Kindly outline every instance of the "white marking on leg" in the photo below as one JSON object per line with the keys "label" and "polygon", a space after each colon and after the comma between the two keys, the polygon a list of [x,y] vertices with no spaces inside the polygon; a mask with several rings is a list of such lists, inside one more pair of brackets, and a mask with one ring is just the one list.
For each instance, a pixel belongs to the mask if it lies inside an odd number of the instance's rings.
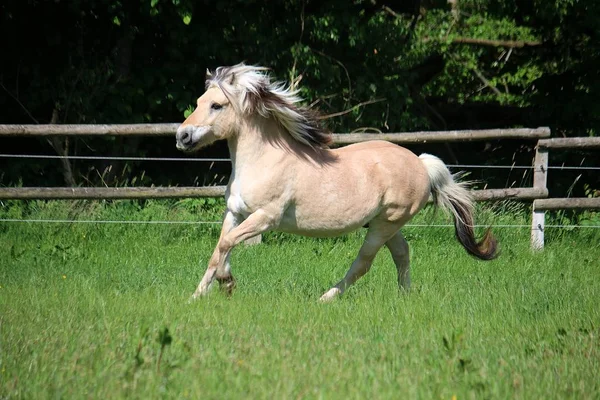
{"label": "white marking on leg", "polygon": [[335,287],[334,287],[321,296],[319,300],[322,302],[327,302],[331,301],[340,295],[342,292],[339,288]]}

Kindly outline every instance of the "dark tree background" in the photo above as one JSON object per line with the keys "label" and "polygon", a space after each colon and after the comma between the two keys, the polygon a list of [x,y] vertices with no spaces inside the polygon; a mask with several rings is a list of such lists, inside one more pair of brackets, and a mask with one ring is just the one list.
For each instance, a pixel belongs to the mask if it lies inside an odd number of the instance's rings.
{"label": "dark tree background", "polygon": [[[600,103],[596,98],[600,88],[600,3],[592,0],[480,0],[340,1],[288,0],[284,1],[98,0],[10,0],[0,3],[0,124],[180,122],[204,89],[205,69],[244,62],[271,67],[275,77],[301,89],[304,99],[325,114],[336,114],[325,121],[334,132],[368,131],[395,132],[430,130],[550,126],[554,136],[596,136],[599,125]],[[81,185],[199,185],[221,183],[230,168],[225,164],[146,162],[112,162],[0,159],[0,184],[32,186]],[[177,156],[173,138],[28,138],[1,138],[0,153],[94,155]],[[433,151],[449,163],[474,164],[531,164],[532,142],[515,141],[413,147],[414,151]],[[593,195],[600,185],[597,171],[551,172],[551,195]],[[479,170],[471,176],[499,187],[530,183],[531,176],[521,171]],[[552,155],[552,164],[598,166],[600,162],[594,153],[569,152]],[[227,156],[226,146],[217,143],[199,156]]]}

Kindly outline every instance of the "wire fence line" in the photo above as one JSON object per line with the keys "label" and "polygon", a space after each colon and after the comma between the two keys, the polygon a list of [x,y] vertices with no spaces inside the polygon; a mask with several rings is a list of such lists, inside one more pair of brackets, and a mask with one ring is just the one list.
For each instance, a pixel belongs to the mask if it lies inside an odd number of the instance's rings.
{"label": "wire fence line", "polygon": [[[0,154],[0,158],[46,159],[60,159],[83,160],[98,160],[121,161],[166,161],[170,162],[174,161],[185,162],[231,162],[231,158],[202,158],[168,157],[131,157],[109,156],[77,156],[43,155],[21,154]],[[528,165],[492,165],[470,164],[446,164],[450,168],[471,168],[494,169],[534,169],[534,166]],[[600,167],[570,166],[556,166],[547,166],[548,169],[563,170],[600,170]]]}
{"label": "wire fence line", "polygon": [[157,220],[79,220],[57,219],[23,219],[8,218],[4,219],[0,219],[0,222],[11,222],[34,223],[63,223],[104,224],[160,224],[167,225],[171,224],[184,225],[195,225],[218,224],[222,224],[222,221],[179,221]]}
{"label": "wire fence line", "polygon": [[[186,221],[164,220],[80,220],[58,219],[28,219],[6,218],[0,218],[0,222],[13,223],[72,223],[95,224],[145,224],[168,225],[220,225],[223,221]],[[600,225],[574,225],[552,224],[547,224],[544,228],[563,228],[567,229],[580,228],[586,228],[599,229]],[[493,224],[491,228],[531,228],[530,224]],[[454,227],[454,224],[408,224],[403,227],[424,227],[428,228],[435,227]],[[473,225],[474,228],[487,228],[491,225]]]}

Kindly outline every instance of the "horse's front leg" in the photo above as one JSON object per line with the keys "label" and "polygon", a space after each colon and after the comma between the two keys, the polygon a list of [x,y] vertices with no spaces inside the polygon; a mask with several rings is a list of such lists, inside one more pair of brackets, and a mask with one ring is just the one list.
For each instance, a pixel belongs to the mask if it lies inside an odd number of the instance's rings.
{"label": "horse's front leg", "polygon": [[[223,265],[216,270],[215,277],[218,282],[221,289],[229,295],[231,295],[235,286],[235,279],[231,273],[230,258],[230,254],[228,254]],[[243,220],[242,216],[237,216],[228,209],[226,212],[223,223],[223,227],[220,236],[220,240]]]}
{"label": "horse's front leg", "polygon": [[[228,264],[228,259],[232,249],[241,242],[247,239],[262,233],[274,227],[279,219],[277,215],[274,215],[264,210],[260,209],[250,215],[246,220],[235,226],[235,218],[230,225],[224,221],[224,225],[219,240],[210,260],[206,271],[202,279],[192,297],[195,298],[206,294],[212,282],[216,277],[223,285],[232,284],[231,289],[233,289],[234,282]],[[226,231],[227,226],[230,230]],[[225,219],[227,221],[227,214]]]}
{"label": "horse's front leg", "polygon": [[[231,275],[229,261],[229,256],[227,256],[224,263],[220,269],[208,269],[205,274],[201,282],[194,293],[193,298],[194,298],[207,293],[214,277],[216,277],[219,282],[223,284],[231,283],[231,290],[233,289],[234,283],[233,275]],[[223,239],[223,237],[239,224],[240,218],[236,217],[228,208],[224,215],[221,232],[220,231],[219,242]],[[217,255],[216,256],[216,248],[212,255],[210,265],[212,265],[213,261]],[[214,276],[210,276],[211,273]]]}

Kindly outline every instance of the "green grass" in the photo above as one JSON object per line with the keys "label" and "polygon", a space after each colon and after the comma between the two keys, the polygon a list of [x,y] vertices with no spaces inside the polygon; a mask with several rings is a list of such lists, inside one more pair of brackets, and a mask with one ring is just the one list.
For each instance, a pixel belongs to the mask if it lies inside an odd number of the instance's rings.
{"label": "green grass", "polygon": [[[413,291],[407,296],[397,291],[395,269],[387,251],[380,252],[371,271],[340,299],[330,304],[319,304],[316,299],[343,275],[358,250],[364,231],[337,239],[317,240],[279,234],[266,234],[262,245],[237,247],[231,260],[239,287],[230,299],[217,291],[197,302],[187,302],[200,279],[217,238],[218,226],[59,224],[0,223],[0,398],[219,398],[420,398],[425,399],[504,398],[600,398],[600,341],[600,234],[593,230],[549,231],[544,252],[530,252],[528,229],[495,229],[503,250],[499,259],[491,262],[474,261],[456,242],[451,228],[405,228],[411,248]],[[27,207],[12,202],[1,208],[0,217],[108,219],[218,219],[216,209],[200,202],[169,206],[152,202],[143,208],[127,202],[105,205],[98,203],[31,202]],[[527,223],[527,218],[486,213],[481,216],[488,223]]]}

